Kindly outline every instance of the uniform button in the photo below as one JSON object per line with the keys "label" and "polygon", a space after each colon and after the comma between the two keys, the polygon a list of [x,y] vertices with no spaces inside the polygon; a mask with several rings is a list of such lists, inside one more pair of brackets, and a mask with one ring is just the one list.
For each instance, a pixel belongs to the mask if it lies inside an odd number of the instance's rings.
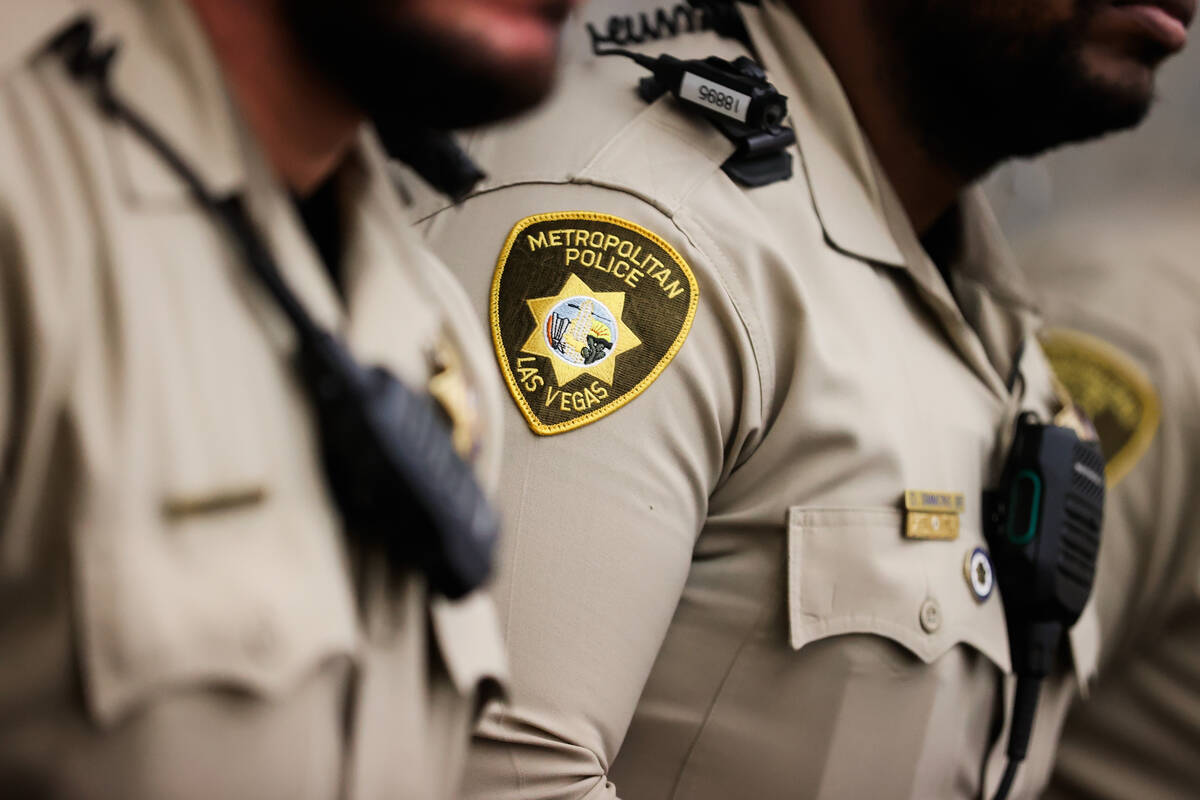
{"label": "uniform button", "polygon": [[941,628],[942,621],[942,612],[936,600],[928,599],[921,606],[919,615],[921,627],[928,633],[932,634]]}

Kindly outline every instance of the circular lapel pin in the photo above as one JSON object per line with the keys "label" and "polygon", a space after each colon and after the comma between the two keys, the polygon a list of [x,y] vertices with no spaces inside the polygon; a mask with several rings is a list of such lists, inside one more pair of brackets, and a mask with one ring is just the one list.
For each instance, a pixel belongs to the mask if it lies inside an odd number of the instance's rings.
{"label": "circular lapel pin", "polygon": [[964,575],[977,601],[981,603],[987,600],[993,592],[995,581],[993,566],[989,556],[983,548],[977,547],[968,554],[964,562]]}

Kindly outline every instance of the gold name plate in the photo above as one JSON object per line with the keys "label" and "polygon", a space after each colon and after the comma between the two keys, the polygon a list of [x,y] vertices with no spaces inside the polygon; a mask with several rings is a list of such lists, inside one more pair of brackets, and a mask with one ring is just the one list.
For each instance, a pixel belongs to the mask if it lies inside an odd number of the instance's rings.
{"label": "gold name plate", "polygon": [[905,536],[912,539],[933,540],[956,540],[960,532],[960,516],[965,507],[964,496],[960,493],[953,493],[918,490],[906,490],[905,495],[906,520],[905,525]]}

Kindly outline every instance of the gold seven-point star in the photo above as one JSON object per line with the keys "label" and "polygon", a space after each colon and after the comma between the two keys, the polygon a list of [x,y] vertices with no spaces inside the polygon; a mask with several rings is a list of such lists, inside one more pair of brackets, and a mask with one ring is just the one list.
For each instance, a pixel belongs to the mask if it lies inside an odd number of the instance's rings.
{"label": "gold seven-point star", "polygon": [[[535,328],[522,347],[524,352],[545,357],[551,364],[559,387],[586,373],[612,386],[616,357],[640,345],[642,340],[623,322],[622,315],[626,296],[624,292],[597,292],[588,287],[576,274],[571,274],[560,291],[555,296],[526,299],[535,321]],[[578,346],[586,338],[576,330],[581,327],[601,335],[590,338],[600,341],[602,347],[605,340],[603,332],[606,327],[601,321],[598,329],[589,328],[592,315],[600,320],[601,316],[590,311],[594,304],[585,302],[587,308],[579,310],[573,321],[564,321],[560,327],[564,339],[568,342],[576,341],[576,350],[571,350],[569,345],[561,345],[557,352],[550,342],[554,325],[550,315],[565,302],[576,297],[589,298],[611,312],[617,328],[607,340],[611,347],[603,356],[589,363],[579,356]],[[573,331],[578,334],[572,339]],[[586,314],[588,318],[580,319]]]}

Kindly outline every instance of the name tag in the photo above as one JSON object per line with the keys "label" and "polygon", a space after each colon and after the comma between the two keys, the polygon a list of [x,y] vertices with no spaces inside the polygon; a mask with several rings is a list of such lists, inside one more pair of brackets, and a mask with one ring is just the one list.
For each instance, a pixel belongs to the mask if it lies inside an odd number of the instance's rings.
{"label": "name tag", "polygon": [[220,489],[206,494],[169,496],[165,499],[162,506],[164,515],[171,519],[177,520],[188,517],[235,510],[262,504],[267,498],[267,489],[262,486],[242,486]]}
{"label": "name tag", "polygon": [[905,503],[906,517],[904,534],[906,538],[926,540],[941,540],[950,541],[958,538],[961,525],[960,516],[965,506],[964,496],[960,493],[939,492],[920,490],[906,490],[905,495]]}

